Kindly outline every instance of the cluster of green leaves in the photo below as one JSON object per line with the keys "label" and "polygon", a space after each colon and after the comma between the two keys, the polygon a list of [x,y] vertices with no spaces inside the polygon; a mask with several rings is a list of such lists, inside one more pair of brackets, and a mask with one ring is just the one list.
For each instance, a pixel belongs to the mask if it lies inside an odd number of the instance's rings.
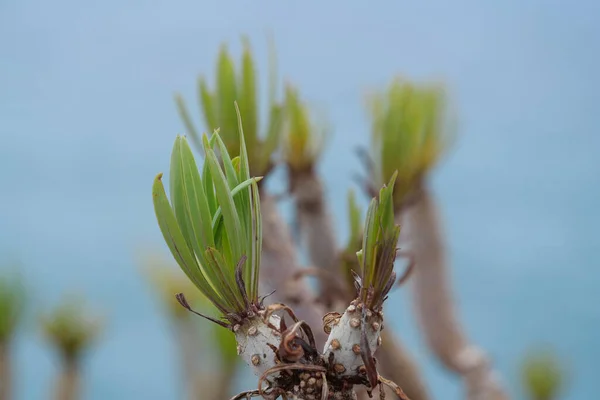
{"label": "cluster of green leaves", "polygon": [[374,96],[371,102],[372,134],[372,157],[376,162],[375,181],[381,183],[386,182],[395,171],[399,172],[394,195],[396,208],[401,206],[431,168],[435,166],[449,145],[450,133],[445,91],[440,85],[421,85],[397,79],[391,83],[387,90]]}
{"label": "cluster of green leaves", "polygon": [[79,299],[70,298],[65,300],[53,311],[41,317],[41,321],[42,329],[45,335],[59,350],[64,358],[70,361],[74,361],[78,359],[83,351],[95,340],[101,331],[102,324],[99,318],[95,317],[91,317],[88,311],[84,309],[83,302]]}
{"label": "cluster of green leaves", "polygon": [[393,194],[397,173],[394,172],[388,185],[384,185],[380,190],[379,195],[371,200],[366,216],[362,246],[361,250],[357,254],[362,271],[361,278],[361,287],[360,299],[370,308],[375,308],[381,305],[390,289],[395,277],[393,270],[396,253],[396,248],[400,232],[400,226],[395,224],[394,213]]}
{"label": "cluster of green leaves", "polygon": [[9,340],[17,327],[23,313],[25,304],[25,292],[20,280],[16,277],[0,277],[0,342],[5,342]]}
{"label": "cluster of green leaves", "polygon": [[310,114],[308,108],[300,98],[298,90],[290,85],[286,87],[286,99],[285,103],[286,111],[285,138],[283,152],[283,156],[287,164],[291,171],[303,171],[312,167],[323,150],[324,139],[326,138],[326,130],[315,126],[311,121]]}
{"label": "cluster of green leaves", "polygon": [[[239,155],[232,159],[224,142],[216,130],[210,138],[203,134],[202,140],[205,159],[201,174],[198,169],[191,149],[185,137],[178,136],[173,147],[170,169],[170,204],[162,183],[162,173],[155,178],[152,191],[156,216],[164,238],[173,256],[186,275],[223,315],[244,313],[250,304],[258,302],[258,280],[262,242],[262,231],[259,194],[257,184],[260,178],[250,178],[249,164],[241,118],[238,109]],[[240,287],[240,283],[236,278],[236,271],[239,265],[243,272],[244,287]],[[219,151],[221,164],[215,152]]]}
{"label": "cluster of green leaves", "polygon": [[[237,75],[234,63],[225,45],[222,46],[218,57],[215,87],[214,91],[210,90],[204,77],[200,77],[198,83],[198,95],[205,123],[210,131],[220,129],[223,142],[230,154],[237,155],[240,147],[239,137],[236,133],[236,113],[231,104],[237,101],[244,124],[245,136],[251,172],[255,176],[265,176],[271,167],[271,156],[279,147],[283,121],[284,106],[276,101],[277,80],[274,57],[271,56],[271,66],[268,103],[269,111],[266,133],[263,139],[259,133],[259,111],[257,93],[257,80],[254,62],[248,40],[243,40],[244,46],[241,63],[241,67]],[[181,117],[191,138],[199,150],[203,148],[202,140],[192,121],[184,101],[180,95],[176,95],[176,103]]]}

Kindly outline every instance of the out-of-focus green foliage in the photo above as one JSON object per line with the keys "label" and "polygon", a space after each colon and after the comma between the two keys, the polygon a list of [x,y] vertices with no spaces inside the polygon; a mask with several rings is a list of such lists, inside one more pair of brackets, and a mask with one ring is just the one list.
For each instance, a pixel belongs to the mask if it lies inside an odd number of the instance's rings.
{"label": "out-of-focus green foliage", "polygon": [[0,277],[0,342],[6,342],[10,339],[19,323],[24,310],[25,302],[25,292],[21,279],[16,276],[4,276]]}
{"label": "out-of-focus green foliage", "polygon": [[[360,298],[371,309],[380,306],[386,294],[386,288],[392,275],[396,252],[396,248],[400,232],[400,226],[395,224],[393,201],[393,191],[397,173],[393,172],[389,184],[382,187],[377,198],[373,198],[370,203],[365,222],[362,248],[357,254],[361,268],[362,288]],[[373,293],[369,295],[371,288]]]}
{"label": "out-of-focus green foliage", "polygon": [[47,339],[59,350],[64,359],[72,361],[78,359],[81,355],[97,338],[101,332],[103,324],[99,317],[90,313],[85,307],[84,303],[78,298],[67,298],[52,311],[41,317],[42,330]]}
{"label": "out-of-focus green foliage", "polygon": [[564,372],[559,361],[555,355],[548,351],[533,353],[527,356],[522,367],[522,374],[523,384],[531,400],[550,400],[557,399],[560,391],[564,382]]}
{"label": "out-of-focus green foliage", "polygon": [[285,135],[283,151],[283,157],[291,171],[303,171],[311,168],[315,163],[322,152],[327,131],[324,127],[319,127],[312,123],[310,114],[308,108],[301,100],[297,89],[289,85],[286,87],[285,108],[286,112]]}
{"label": "out-of-focus green foliage", "polygon": [[357,259],[356,254],[361,248],[363,237],[363,222],[362,211],[357,203],[355,192],[351,189],[348,193],[348,217],[350,230],[350,234],[345,248],[342,252],[340,260],[341,264],[341,270],[345,272],[345,277],[348,287],[352,288],[354,280],[351,271],[355,271],[358,275],[362,274],[360,266]]}
{"label": "out-of-focus green foliage", "polygon": [[[214,306],[194,285],[181,271],[170,267],[166,261],[157,263],[158,257],[154,256],[145,262],[145,270],[152,285],[165,307],[168,314],[176,323],[181,322],[187,323],[194,314],[182,306],[176,299],[175,294],[184,293],[189,304],[203,313],[214,314],[216,310]],[[233,333],[215,324],[209,325],[211,339],[211,343],[202,342],[198,336],[198,345],[204,349],[216,349],[220,360],[223,364],[224,370],[231,371],[240,360],[237,354],[235,337]]]}
{"label": "out-of-focus green foliage", "polygon": [[374,96],[371,100],[372,138],[372,157],[375,162],[374,181],[380,184],[387,181],[394,171],[398,171],[394,197],[396,207],[401,206],[439,160],[450,143],[451,129],[445,92],[444,88],[439,85],[428,84],[421,85],[397,79],[390,84],[387,90]]}
{"label": "out-of-focus green foliage", "polygon": [[[250,169],[253,176],[265,176],[272,167],[271,157],[279,146],[284,118],[284,112],[283,105],[276,101],[277,81],[274,52],[271,51],[268,108],[269,113],[264,135],[259,135],[260,129],[256,68],[249,43],[245,38],[243,42],[244,47],[240,67],[237,73],[234,62],[225,45],[222,46],[217,59],[217,70],[214,90],[210,89],[204,77],[200,77],[198,83],[198,95],[205,124],[210,131],[219,129],[221,137],[230,155],[237,156],[240,148],[240,140],[237,131],[237,116],[232,104],[237,100],[244,125],[245,137],[248,153]],[[176,94],[176,103],[181,117],[197,149],[203,149],[202,140],[191,119],[189,113],[181,96]]]}
{"label": "out-of-focus green foliage", "polygon": [[164,305],[169,316],[177,320],[189,318],[192,314],[182,306],[177,300],[175,295],[179,293],[184,293],[188,302],[193,305],[202,306],[209,301],[198,291],[190,280],[179,270],[165,266],[159,266],[153,265],[152,267],[148,266],[145,271],[153,287]]}
{"label": "out-of-focus green foliage", "polygon": [[[172,153],[170,171],[170,204],[162,183],[162,173],[156,177],[152,191],[156,215],[160,228],[173,256],[187,276],[224,316],[233,313],[241,313],[248,309],[247,302],[256,303],[258,299],[258,280],[262,242],[260,203],[256,178],[250,178],[249,165],[241,119],[239,119],[239,156],[232,159],[219,134],[215,132],[210,140],[204,134],[203,141],[205,160],[201,176],[190,148],[185,137],[178,135]],[[236,279],[236,268],[241,261],[245,286],[245,294],[239,289]],[[217,159],[216,149],[220,151],[222,166]],[[235,109],[233,102],[230,106]]]}

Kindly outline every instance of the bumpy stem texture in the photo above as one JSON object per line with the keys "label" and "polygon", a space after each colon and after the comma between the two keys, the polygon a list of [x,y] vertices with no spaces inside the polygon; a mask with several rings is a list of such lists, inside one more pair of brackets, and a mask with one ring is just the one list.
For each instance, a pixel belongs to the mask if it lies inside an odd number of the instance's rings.
{"label": "bumpy stem texture", "polygon": [[80,372],[76,361],[72,359],[65,359],[63,363],[63,368],[61,373],[58,378],[55,395],[55,400],[76,400],[80,399]]}
{"label": "bumpy stem texture", "polygon": [[327,208],[323,184],[313,170],[304,172],[291,174],[292,191],[296,204],[296,218],[300,230],[302,241],[306,247],[311,263],[316,267],[322,269],[329,273],[324,274],[320,280],[320,299],[328,309],[335,309],[336,294],[340,291],[339,287],[341,280],[332,277],[340,276],[339,265],[337,261],[337,247],[331,214]]}
{"label": "bumpy stem texture", "polygon": [[9,400],[11,397],[11,385],[12,381],[10,353],[10,349],[8,344],[4,342],[0,342],[0,400]]}
{"label": "bumpy stem texture", "polygon": [[[324,347],[323,353],[326,360],[333,354],[334,366],[335,372],[340,376],[357,376],[366,375],[366,371],[361,354],[361,330],[362,326],[361,315],[361,311],[354,305],[350,305],[341,317],[337,320],[333,321],[328,339]],[[383,318],[379,315],[370,311],[370,316],[367,318],[365,330],[367,340],[371,353],[375,353],[380,344],[380,334]],[[360,370],[361,366],[363,369],[362,373]]]}
{"label": "bumpy stem texture", "polygon": [[403,212],[409,237],[409,247],[416,263],[414,274],[410,280],[413,288],[414,304],[418,318],[428,344],[431,349],[446,367],[462,376],[465,381],[469,400],[483,399],[498,400],[509,399],[500,386],[484,352],[469,343],[455,314],[445,249],[439,215],[434,202],[428,190],[424,188],[417,201]]}
{"label": "bumpy stem texture", "polygon": [[[238,353],[246,363],[253,371],[256,376],[260,377],[268,370],[276,366],[276,356],[271,346],[278,348],[281,342],[281,335],[277,334],[280,327],[280,317],[273,315],[269,318],[270,326],[265,322],[261,316],[256,316],[247,320],[241,325],[237,325],[234,329],[236,340],[238,344]],[[275,374],[268,377],[269,380],[277,376]]]}
{"label": "bumpy stem texture", "polygon": [[266,303],[277,302],[285,303],[293,309],[299,319],[306,321],[313,329],[317,346],[322,346],[325,342],[326,336],[322,329],[318,329],[322,324],[322,318],[324,311],[316,302],[314,295],[307,285],[305,280],[297,279],[296,275],[302,271],[297,262],[296,250],[294,246],[288,226],[278,211],[275,199],[271,196],[263,192],[261,196],[261,210],[263,217],[263,249],[261,263],[261,292],[266,293],[276,290],[272,297],[268,298]]}

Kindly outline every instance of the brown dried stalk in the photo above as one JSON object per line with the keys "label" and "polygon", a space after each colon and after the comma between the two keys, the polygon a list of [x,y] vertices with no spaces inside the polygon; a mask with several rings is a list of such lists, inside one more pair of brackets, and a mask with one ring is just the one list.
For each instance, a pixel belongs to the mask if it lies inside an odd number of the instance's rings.
{"label": "brown dried stalk", "polygon": [[501,388],[483,351],[469,343],[455,314],[453,298],[451,291],[446,252],[439,215],[435,203],[427,189],[423,188],[416,201],[404,210],[403,215],[410,245],[410,251],[414,255],[417,266],[410,281],[417,315],[428,345],[446,367],[462,376],[467,387],[468,399],[472,400],[479,399],[502,400],[509,398]]}

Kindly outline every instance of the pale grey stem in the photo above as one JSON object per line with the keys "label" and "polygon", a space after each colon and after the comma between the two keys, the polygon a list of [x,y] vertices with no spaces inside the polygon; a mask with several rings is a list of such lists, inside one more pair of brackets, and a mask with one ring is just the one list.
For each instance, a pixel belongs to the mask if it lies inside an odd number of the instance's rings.
{"label": "pale grey stem", "polygon": [[323,275],[324,279],[320,279],[320,299],[328,309],[335,309],[339,311],[338,306],[342,307],[346,304],[335,304],[340,297],[340,284],[344,281],[334,278],[340,276],[336,239],[330,211],[327,206],[323,184],[317,174],[312,170],[305,172],[293,174],[290,178],[293,183],[292,190],[296,205],[296,219],[299,226],[302,244],[306,247],[311,264],[329,272],[331,276]]}
{"label": "pale grey stem", "polygon": [[5,341],[1,341],[0,344],[0,400],[11,400],[12,377],[11,362],[10,349],[9,344]]}
{"label": "pale grey stem", "polygon": [[64,358],[61,374],[59,375],[55,393],[55,400],[77,400],[81,398],[80,387],[80,373],[77,361],[73,358]]}
{"label": "pale grey stem", "polygon": [[467,387],[467,399],[472,400],[480,399],[499,400],[508,399],[508,395],[503,391],[483,350],[469,343],[455,314],[453,298],[451,291],[446,252],[440,220],[436,206],[430,193],[425,187],[417,200],[402,213],[409,239],[409,249],[414,257],[416,264],[413,275],[409,281],[411,285],[417,317],[429,347],[446,367],[462,376]]}
{"label": "pale grey stem", "polygon": [[297,272],[301,270],[297,261],[296,250],[291,237],[288,226],[278,211],[275,199],[263,191],[261,195],[261,206],[263,234],[263,249],[261,261],[261,292],[266,293],[277,290],[266,302],[283,302],[292,308],[299,319],[306,321],[312,328],[318,348],[322,348],[327,338],[322,328],[322,318],[324,311],[317,303],[314,295],[303,279],[294,279]]}

